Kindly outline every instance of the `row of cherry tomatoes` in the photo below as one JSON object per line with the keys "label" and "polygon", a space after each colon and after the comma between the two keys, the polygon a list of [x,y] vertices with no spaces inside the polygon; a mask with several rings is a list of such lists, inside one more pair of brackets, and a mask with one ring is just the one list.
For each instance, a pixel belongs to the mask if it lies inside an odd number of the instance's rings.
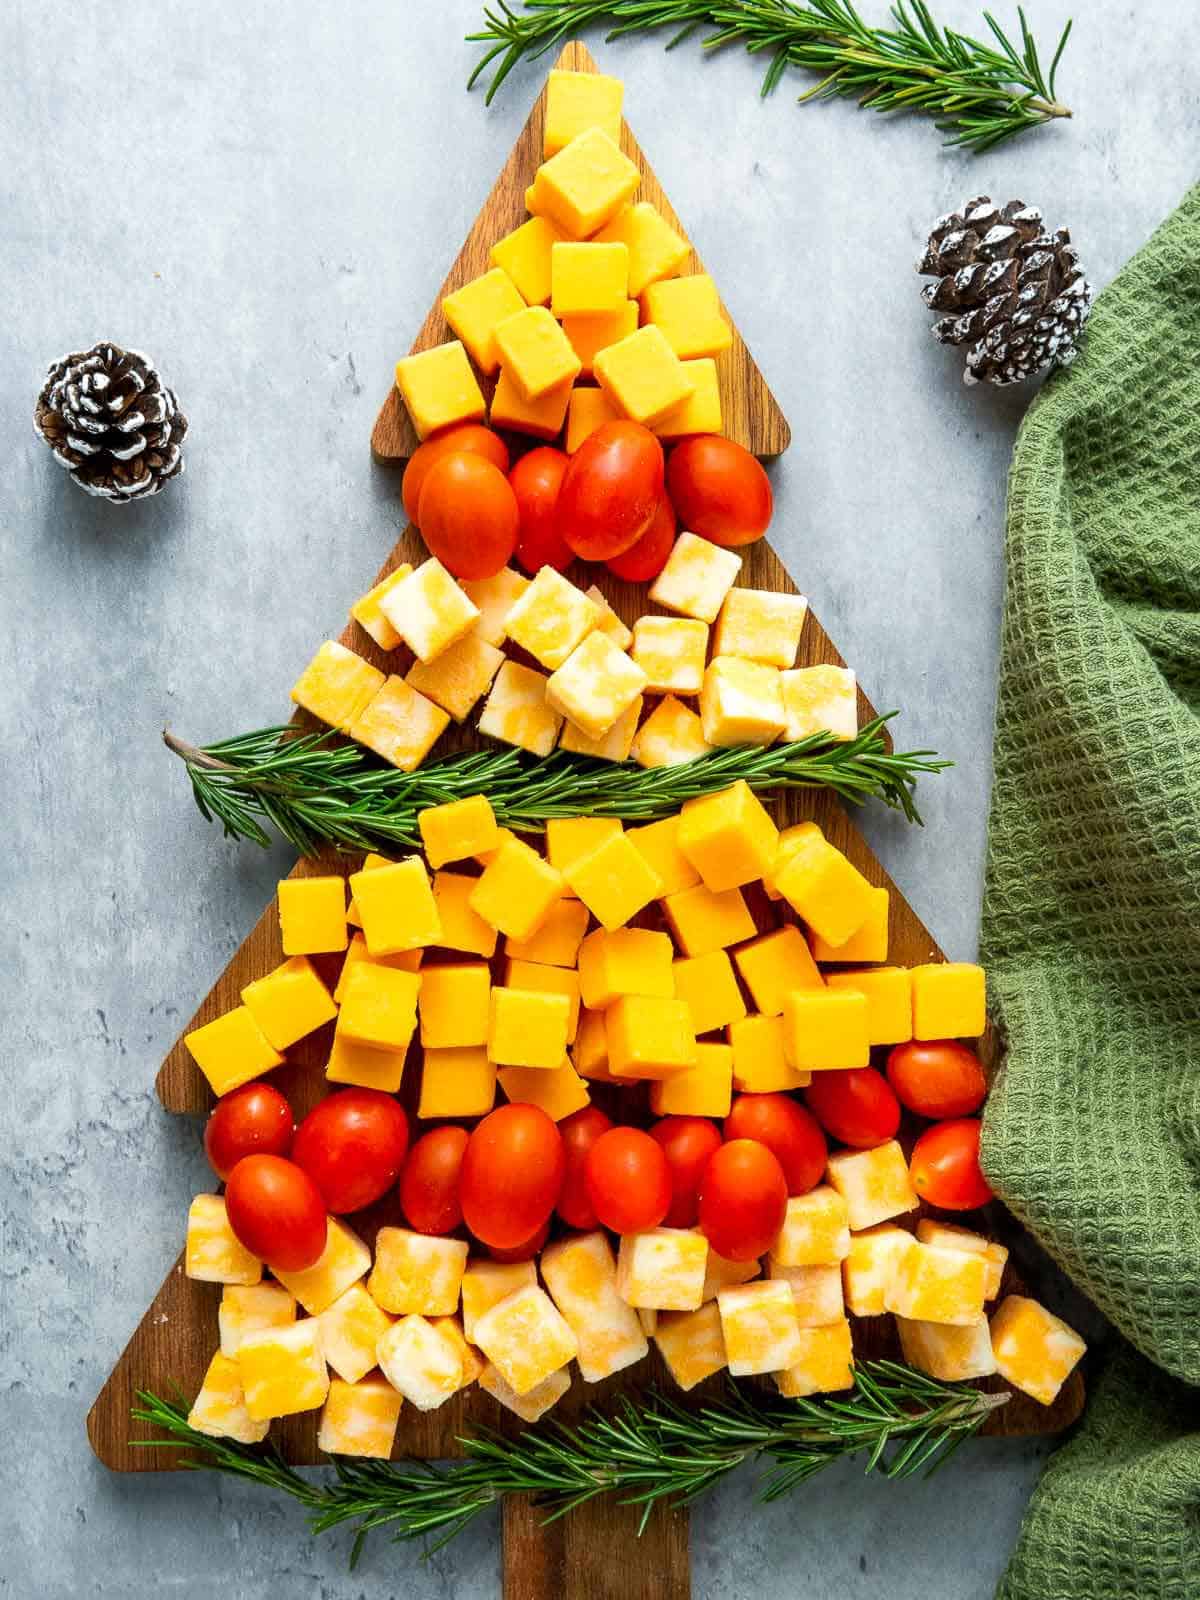
{"label": "row of cherry tomatoes", "polygon": [[555,1212],[570,1228],[632,1233],[659,1226],[700,1227],[716,1252],[732,1260],[748,1260],[766,1254],[782,1226],[788,1197],[810,1191],[824,1176],[829,1137],[853,1148],[870,1148],[896,1136],[903,1107],[935,1122],[917,1139],[909,1167],[917,1194],[940,1209],[971,1210],[992,1197],[979,1166],[979,1109],[987,1089],[977,1057],[958,1043],[945,1041],[899,1045],[889,1055],[886,1075],[870,1068],[816,1074],[801,1103],[784,1093],[739,1094],[723,1124],[698,1116],[668,1116],[644,1130],[614,1123],[600,1108],[590,1105],[557,1125],[537,1107],[511,1103],[488,1114],[471,1131],[450,1124],[428,1131],[409,1149],[408,1118],[394,1097],[364,1088],[347,1088],[325,1097],[296,1127],[287,1099],[269,1083],[250,1083],[219,1101],[205,1128],[205,1150],[216,1174],[225,1181],[229,1223],[244,1247],[279,1271],[300,1271],[318,1259],[326,1243],[327,1214],[346,1215],[370,1206],[397,1185],[400,1210],[415,1231],[442,1236],[464,1226],[499,1260],[527,1259],[541,1250]]}
{"label": "row of cherry tomatoes", "polygon": [[530,574],[547,564],[562,571],[576,558],[604,562],[623,580],[645,582],[655,578],[667,560],[680,520],[685,528],[720,545],[737,546],[761,538],[772,516],[772,491],[761,463],[741,446],[720,436],[698,435],[681,441],[666,458],[659,439],[641,424],[618,420],[601,426],[570,456],[550,445],[533,449],[510,467],[509,450],[500,436],[481,424],[460,425],[425,441],[410,459],[402,481],[403,506],[433,555],[459,580],[492,577],[514,558]]}

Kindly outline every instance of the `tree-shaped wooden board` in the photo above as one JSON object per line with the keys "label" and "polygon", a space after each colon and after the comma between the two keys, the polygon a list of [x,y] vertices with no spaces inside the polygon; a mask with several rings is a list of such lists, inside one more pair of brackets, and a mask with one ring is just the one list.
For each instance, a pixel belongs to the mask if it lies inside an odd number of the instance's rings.
{"label": "tree-shaped wooden board", "polygon": [[[609,1595],[625,1600],[682,1600],[689,1592],[686,1512],[656,1514],[639,1540],[633,1511],[598,1500],[546,1529],[534,1507],[514,1499],[503,1506],[504,1592],[508,1600],[596,1600]],[[134,1448],[129,1441],[146,1434],[129,1421],[136,1389],[195,1392],[215,1347],[219,1287],[186,1279],[180,1254],[93,1406],[86,1425],[95,1452],[111,1469],[129,1472],[166,1469],[178,1464],[175,1455]],[[905,966],[944,958],[933,939],[871,852],[839,802],[823,791],[783,796],[773,805],[781,825],[811,816],[872,882],[891,890],[890,960]],[[442,295],[486,269],[489,244],[523,220],[523,194],[541,157],[544,96],[539,99],[444,285]],[[761,456],[778,455],[790,441],[788,425],[735,327],[733,345],[720,364],[727,431]],[[477,1388],[429,1414],[405,1407],[397,1440],[397,1455],[444,1459],[462,1454],[460,1438],[475,1423],[513,1432],[520,1424]],[[281,961],[277,906],[273,900],[201,1004],[185,1033],[238,1004],[241,990]],[[1016,1434],[1054,1433],[1076,1419],[1083,1405],[1083,1384],[1077,1372],[1050,1409],[1018,1396],[989,1420],[988,1432]],[[272,1076],[301,1116],[323,1095],[331,1027],[303,1039]],[[156,1088],[167,1111],[203,1115],[213,1102],[180,1037],[160,1068]],[[666,1377],[656,1358],[597,1387],[576,1382],[554,1413],[565,1421]],[[394,389],[383,405],[371,440],[380,462],[402,462],[417,444]],[[749,587],[795,594],[795,586],[765,540],[747,549],[740,582]],[[274,1424],[271,1435],[289,1462],[318,1464],[315,1413]],[[627,623],[648,608],[643,587],[619,582],[599,567],[570,574],[585,585],[596,581]],[[799,665],[844,663],[810,609],[802,636]],[[353,622],[341,634],[342,642],[391,672],[407,670],[402,651],[386,654]],[[652,200],[678,226],[678,220],[627,127],[622,146],[644,173],[640,197]],[[864,1355],[896,1354],[880,1318],[855,1324],[855,1348]],[[419,562],[426,555],[417,531],[409,526],[374,582],[403,561]],[[355,1216],[354,1226],[372,1243],[378,1225],[401,1221],[392,1200]],[[425,348],[448,337],[438,297],[412,349]],[[298,862],[293,875],[351,868],[359,863],[332,856]],[[570,43],[556,65],[583,71],[599,70],[587,50]],[[401,1094],[412,1110],[420,1077],[420,1050],[414,1044]],[[773,926],[781,913],[764,897],[751,903],[759,928]],[[316,958],[324,977],[333,982],[339,957]],[[480,742],[468,726],[448,742],[469,746]],[[593,1097],[603,1105],[613,1090],[595,1084]],[[875,714],[860,688],[860,719]],[[1011,1266],[1004,1290],[1018,1287]],[[628,1089],[620,1113],[631,1116]]]}

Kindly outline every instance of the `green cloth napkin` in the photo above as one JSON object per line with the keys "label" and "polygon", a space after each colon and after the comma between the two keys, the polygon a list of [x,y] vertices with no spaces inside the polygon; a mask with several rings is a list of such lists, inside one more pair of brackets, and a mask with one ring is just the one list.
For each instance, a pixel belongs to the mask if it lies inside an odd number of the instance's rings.
{"label": "green cloth napkin", "polygon": [[1196,1600],[1200,1595],[1200,1243],[1200,186],[1097,300],[1079,361],[1046,385],[1021,428],[1010,479],[1005,612],[982,952],[1007,1053],[986,1112],[983,1163],[999,1194],[1125,1336],[1075,1438],[1053,1457],[1033,1500],[999,1595],[1005,1600]]}

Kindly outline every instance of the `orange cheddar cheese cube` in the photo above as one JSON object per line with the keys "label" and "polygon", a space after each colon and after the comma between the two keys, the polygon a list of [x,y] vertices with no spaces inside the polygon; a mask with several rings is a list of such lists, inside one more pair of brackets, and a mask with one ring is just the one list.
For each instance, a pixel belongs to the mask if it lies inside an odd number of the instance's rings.
{"label": "orange cheddar cheese cube", "polygon": [[987,1028],[985,977],[982,966],[965,963],[942,963],[911,968],[913,1011],[913,1037],[919,1040],[980,1037]]}
{"label": "orange cheddar cheese cube", "polygon": [[738,780],[727,788],[685,802],[680,813],[679,848],[695,867],[708,889],[717,892],[738,887],[757,881],[773,863],[778,841],[778,831],[768,812],[744,780]]}
{"label": "orange cheddar cheese cube", "polygon": [[572,862],[563,872],[567,884],[607,932],[611,932],[626,925],[633,917],[661,893],[661,881],[644,857],[622,832],[606,839],[589,852]]}
{"label": "orange cheddar cheese cube", "polygon": [[723,430],[723,415],[720,384],[716,363],[711,357],[682,361],[683,369],[692,386],[689,394],[675,407],[652,426],[658,438],[669,441],[697,434],[721,434]]}
{"label": "orange cheddar cheese cube", "polygon": [[254,981],[241,991],[242,1001],[271,1045],[280,1051],[337,1017],[337,1007],[332,996],[305,955],[290,958],[265,977]]}
{"label": "orange cheddar cheese cube", "polygon": [[644,929],[622,928],[611,931],[599,929],[588,935],[580,946],[578,966],[582,1004],[593,1011],[605,1011],[621,996],[636,995],[663,998],[674,997],[673,959],[674,953],[669,936],[662,932]]}
{"label": "orange cheddar cheese cube", "polygon": [[785,741],[796,741],[824,732],[839,740],[852,740],[859,732],[855,673],[851,669],[827,665],[817,665],[783,671],[781,685],[786,721],[783,737]]}
{"label": "orange cheddar cheese cube", "polygon": [[549,677],[546,690],[548,703],[590,737],[599,740],[642,694],[646,686],[646,676],[643,670],[602,631],[594,628]]}
{"label": "orange cheddar cheese cube", "polygon": [[478,723],[479,732],[542,757],[553,750],[562,722],[562,716],[548,704],[546,693],[548,680],[544,675],[517,662],[506,660],[498,671]]}
{"label": "orange cheddar cheese cube", "polygon": [[942,1381],[955,1382],[991,1375],[998,1371],[987,1320],[982,1315],[975,1323],[961,1325],[942,1324],[896,1317],[896,1326],[904,1358],[908,1364]]}
{"label": "orange cheddar cheese cube", "polygon": [[336,1377],[332,1379],[321,1415],[317,1439],[318,1448],[329,1454],[343,1454],[367,1458],[389,1459],[393,1450],[403,1397],[383,1377],[367,1378],[351,1382]]}
{"label": "orange cheddar cheese cube", "polygon": [[497,940],[496,930],[473,909],[471,901],[479,880],[473,877],[448,871],[440,871],[434,874],[433,897],[441,929],[438,945],[449,950],[490,958],[495,951]]}
{"label": "orange cheddar cheese cube", "polygon": [[378,1364],[389,1384],[420,1411],[436,1410],[463,1386],[463,1365],[461,1353],[455,1340],[421,1314],[409,1314],[393,1324],[381,1337],[377,1348]]}
{"label": "orange cheddar cheese cube", "polygon": [[241,1005],[184,1036],[185,1046],[208,1082],[214,1094],[221,1096],[282,1063],[284,1058],[270,1043],[245,1005]]}
{"label": "orange cheddar cheese cube", "polygon": [[582,1006],[575,1044],[571,1054],[572,1063],[579,1077],[602,1081],[613,1081],[608,1069],[606,1020],[604,1011],[594,1011]]}
{"label": "orange cheddar cheese cube", "polygon": [[340,1028],[336,1028],[325,1072],[328,1082],[373,1088],[386,1093],[395,1093],[400,1089],[407,1053],[407,1044],[403,1049],[389,1050],[369,1047],[348,1039]]}
{"label": "orange cheddar cheese cube", "polygon": [[580,985],[577,971],[546,965],[523,959],[509,957],[506,963],[504,979],[506,988],[544,993],[560,993],[567,997],[569,1005],[567,1032],[567,1045],[572,1044],[576,1038],[580,1009]]}
{"label": "orange cheddar cheese cube", "polygon": [[403,641],[421,662],[431,662],[471,631],[479,619],[480,613],[467,594],[439,561],[432,556],[381,599],[381,608]]}
{"label": "orange cheddar cheese cube", "polygon": [[484,1313],[509,1295],[524,1287],[537,1285],[537,1264],[532,1260],[504,1263],[481,1258],[469,1261],[463,1276],[461,1290],[463,1332],[468,1341],[474,1341],[476,1323]]}
{"label": "orange cheddar cheese cube", "polygon": [[528,939],[539,929],[562,896],[564,885],[561,873],[519,838],[504,839],[496,854],[485,868],[469,898],[470,907],[494,928],[509,938]]}
{"label": "orange cheddar cheese cube", "polygon": [[714,630],[713,647],[714,655],[738,657],[781,669],[793,667],[807,610],[807,601],[804,596],[733,587],[726,595]]}
{"label": "orange cheddar cheese cube", "polygon": [[383,1310],[400,1315],[444,1316],[453,1314],[458,1308],[461,1285],[467,1261],[468,1245],[462,1240],[427,1235],[396,1227],[382,1227],[377,1234],[375,1260],[367,1284],[370,1295]]}
{"label": "orange cheddar cheese cube", "polygon": [[246,1407],[240,1369],[236,1360],[218,1350],[211,1360],[187,1418],[188,1425],[197,1431],[213,1437],[227,1438],[246,1444],[262,1442],[269,1430],[269,1422],[253,1420]]}
{"label": "orange cheddar cheese cube", "polygon": [[1087,1350],[1086,1344],[1070,1326],[1039,1303],[1025,1296],[1009,1295],[1001,1303],[991,1319],[990,1333],[997,1371],[1008,1381],[1043,1405],[1051,1405],[1066,1380]]}
{"label": "orange cheddar cheese cube", "polygon": [[479,611],[479,618],[473,630],[474,635],[494,646],[502,645],[506,637],[506,618],[512,606],[528,586],[528,579],[513,568],[506,567],[489,578],[463,581],[462,588]]}
{"label": "orange cheddar cheese cube", "polygon": [[[431,662],[416,661],[405,680],[407,685],[457,722],[462,723],[480,698],[486,694],[504,659],[502,652],[473,630],[443,651]],[[416,711],[423,711],[426,727],[438,726],[439,732],[446,725],[418,706]]]}
{"label": "orange cheddar cheese cube", "polygon": [[345,733],[384,684],[385,674],[365,660],[336,641],[325,641],[290,691],[291,700],[317,718]]}
{"label": "orange cheddar cheese cube", "polygon": [[431,867],[438,868],[449,862],[467,859],[498,846],[499,832],[494,813],[486,794],[477,794],[463,799],[424,809],[418,814],[418,823],[426,856]]}
{"label": "orange cheddar cheese cube", "polygon": [[[361,870],[368,871],[393,864],[391,859],[375,852],[368,852],[365,856]],[[346,913],[346,920],[352,927],[361,930],[361,918],[352,894]],[[351,945],[347,951],[347,959],[343,966],[343,973],[350,962],[354,943],[357,938],[365,954],[365,944],[360,933],[351,938]],[[340,997],[335,989],[334,998],[340,1002]]]}
{"label": "orange cheddar cheese cube", "polygon": [[661,1079],[696,1065],[696,1042],[689,1008],[683,1000],[625,994],[613,1002],[606,1015],[609,1072],[614,1078]]}
{"label": "orange cheddar cheese cube", "polygon": [[571,238],[582,239],[597,232],[630,200],[641,182],[638,167],[622,153],[617,142],[601,128],[593,126],[581,131],[537,170],[531,199],[539,214],[549,218]]}
{"label": "orange cheddar cheese cube", "polygon": [[579,1371],[586,1382],[597,1382],[637,1362],[648,1354],[648,1344],[636,1314],[621,1290],[618,1266],[605,1233],[600,1230],[566,1237],[544,1249],[539,1263],[547,1291],[577,1339]]}
{"label": "orange cheddar cheese cube", "polygon": [[785,1053],[783,1020],[779,1017],[753,1014],[728,1024],[727,1037],[732,1053],[733,1084],[741,1093],[766,1093],[790,1091],[807,1085],[810,1080],[809,1073],[796,1070],[788,1061]]}
{"label": "orange cheddar cheese cube", "polygon": [[263,1329],[249,1335],[241,1342],[236,1358],[248,1413],[257,1422],[315,1409],[323,1403],[329,1388],[329,1377],[320,1342],[319,1324],[314,1317],[282,1327]]}
{"label": "orange cheddar cheese cube", "polygon": [[702,685],[707,656],[708,624],[690,618],[644,615],[636,621],[633,631],[632,658],[645,674],[647,691],[653,693],[698,694]]}
{"label": "orange cheddar cheese cube", "polygon": [[817,1264],[805,1266],[784,1266],[772,1263],[769,1274],[770,1278],[787,1282],[791,1288],[796,1308],[797,1321],[800,1328],[823,1327],[845,1319],[841,1270],[837,1264]]}
{"label": "orange cheddar cheese cube", "polygon": [[818,824],[812,821],[804,821],[781,830],[775,861],[763,877],[763,887],[768,898],[777,901],[782,898],[776,886],[776,878],[796,851],[809,839],[823,839],[824,835]]}
{"label": "orange cheddar cheese cube", "polygon": [[668,1078],[651,1082],[649,1090],[650,1106],[655,1116],[682,1115],[722,1118],[728,1115],[732,1098],[733,1052],[726,1043],[696,1041],[696,1065],[674,1073]]}
{"label": "orange cheddar cheese cube", "polygon": [[276,888],[283,953],[288,957],[316,953],[344,951],[347,945],[345,882],[340,876],[322,876],[282,879]]}
{"label": "orange cheddar cheese cube", "polygon": [[590,1094],[586,1084],[576,1071],[567,1057],[554,1069],[513,1066],[499,1068],[497,1077],[509,1103],[535,1104],[554,1121],[559,1121],[590,1104]]}
{"label": "orange cheddar cheese cube", "polygon": [[654,1341],[675,1383],[686,1392],[726,1367],[726,1351],[719,1308],[714,1298],[693,1311],[666,1313],[656,1318]]}
{"label": "orange cheddar cheese cube", "polygon": [[698,957],[677,959],[672,966],[676,997],[686,1002],[689,1008],[695,1033],[700,1036],[717,1030],[746,1017],[746,1008],[730,959],[723,949]]}
{"label": "orange cheddar cheese cube", "polygon": [[261,1282],[250,1285],[225,1284],[218,1310],[219,1349],[227,1357],[235,1356],[242,1339],[250,1333],[269,1327],[285,1326],[296,1319],[296,1302],[287,1290],[277,1283]]}
{"label": "orange cheddar cheese cube", "polygon": [[349,736],[401,771],[410,772],[419,766],[449,724],[449,714],[404,679],[393,674],[349,728]]}
{"label": "orange cheddar cheese cube", "polygon": [[417,1002],[422,980],[418,975],[398,971],[371,963],[357,966],[351,974],[346,986],[337,1031],[348,1041],[374,1049],[399,1053],[407,1049],[417,1022]]}
{"label": "orange cheddar cheese cube", "polygon": [[804,1194],[790,1197],[787,1202],[783,1226],[770,1252],[769,1269],[773,1272],[782,1267],[837,1265],[847,1257],[851,1243],[846,1203],[843,1198],[828,1185],[821,1185]]}
{"label": "orange cheddar cheese cube", "polygon": [[421,1045],[425,1049],[443,1049],[483,1045],[487,1042],[491,985],[490,969],[484,962],[438,964],[425,968],[421,976],[418,1006]]}
{"label": "orange cheddar cheese cube", "polygon": [[916,1237],[922,1243],[945,1249],[958,1249],[983,1256],[987,1267],[985,1300],[995,1299],[999,1294],[1009,1253],[1006,1246],[959,1226],[943,1222],[924,1216],[917,1222]]}
{"label": "orange cheddar cheese cube", "polygon": [[494,335],[504,372],[524,402],[532,402],[574,380],[582,368],[580,361],[555,317],[544,305],[530,305],[503,320],[496,327]]}
{"label": "orange cheddar cheese cube", "polygon": [[564,898],[554,905],[537,931],[527,940],[506,939],[505,950],[511,960],[564,968],[575,968],[581,943],[587,930],[589,919],[587,908],[574,898]]}
{"label": "orange cheddar cheese cube", "polygon": [[491,990],[487,1046],[489,1058],[498,1065],[519,1066],[551,1070],[561,1066],[566,1058],[572,999],[565,993],[497,987]]}
{"label": "orange cheddar cheese cube", "polygon": [[406,406],[419,438],[423,439],[432,433],[455,424],[480,421],[485,413],[485,402],[462,341],[453,340],[398,360],[395,371],[396,386]]}
{"label": "orange cheddar cheese cube", "polygon": [[796,927],[788,925],[756,938],[733,952],[739,974],[749,989],[758,1011],[766,1016],[782,1016],[787,995],[795,990],[823,988],[824,981],[814,962],[804,937]]}
{"label": "orange cheddar cheese cube", "polygon": [[730,347],[733,337],[732,328],[722,313],[715,283],[707,273],[660,280],[647,286],[641,296],[643,321],[659,329],[677,356],[686,359],[716,356]]}
{"label": "orange cheddar cheese cube", "polygon": [[632,758],[643,767],[654,768],[686,763],[710,752],[714,747],[705,740],[700,716],[673,695],[667,695],[656,706],[636,734],[631,750]]}
{"label": "orange cheddar cheese cube", "polygon": [[759,1260],[734,1261],[722,1256],[710,1247],[708,1252],[702,1297],[703,1303],[715,1299],[718,1292],[723,1288],[752,1281],[762,1275]]}
{"label": "orange cheddar cheese cube", "polygon": [[621,821],[617,818],[580,816],[563,818],[550,818],[546,824],[546,852],[550,864],[562,873],[608,840],[621,834],[623,830]]}
{"label": "orange cheddar cheese cube", "polygon": [[815,832],[796,836],[785,861],[774,869],[774,887],[816,934],[831,944],[844,944],[866,919],[873,907],[872,886],[847,857]]}
{"label": "orange cheddar cheese cube", "polygon": [[[621,414],[602,389],[590,387],[573,387],[568,400],[565,449],[572,456],[591,434],[606,423],[618,419]],[[580,341],[573,339],[573,347],[580,355]],[[590,322],[608,320],[585,318],[572,321]]]}
{"label": "orange cheddar cheese cube", "polygon": [[666,563],[649,590],[649,599],[667,609],[711,624],[716,618],[741,569],[742,559],[735,551],[718,546],[685,530],[677,538]]}
{"label": "orange cheddar cheese cube", "polygon": [[629,293],[636,301],[650,284],[676,275],[684,265],[690,252],[690,245],[650,202],[637,202],[622,209],[594,236],[598,241],[625,243],[629,253]]}
{"label": "orange cheddar cheese cube", "polygon": [[889,952],[889,891],[884,888],[871,888],[868,900],[869,907],[866,918],[850,938],[840,945],[831,945],[814,931],[812,953],[815,959],[822,962],[885,962]]}
{"label": "orange cheddar cheese cube", "polygon": [[459,1047],[435,1048],[424,1050],[420,1098],[417,1115],[423,1120],[482,1117],[492,1110],[495,1098],[496,1068],[489,1060],[484,1045]]}
{"label": "orange cheddar cheese cube", "polygon": [[320,1257],[312,1266],[294,1273],[275,1269],[275,1276],[296,1299],[311,1318],[317,1318],[356,1282],[363,1278],[371,1267],[371,1252],[360,1236],[338,1218],[331,1216],[327,1219],[326,1245]]}
{"label": "orange cheddar cheese cube", "polygon": [[[600,314],[567,315],[562,318],[563,329],[581,363],[582,377],[592,377],[595,354],[635,332],[639,321],[638,304],[630,298],[614,309]],[[612,420],[619,414],[600,389],[577,388],[572,397],[572,415],[576,396],[600,397],[608,414],[599,420]],[[568,442],[569,454],[577,445],[573,446]],[[572,438],[569,423],[568,441]]]}
{"label": "orange cheddar cheese cube", "polygon": [[407,577],[413,569],[411,563],[402,563],[351,606],[350,614],[352,618],[382,650],[390,651],[396,649],[401,643],[400,637],[382,611],[380,603],[383,597]]}
{"label": "orange cheddar cheese cube", "polygon": [[578,1345],[575,1334],[545,1291],[535,1286],[527,1286],[517,1290],[491,1307],[475,1321],[473,1340],[517,1395],[523,1395],[568,1364],[577,1355]]}
{"label": "orange cheddar cheese cube", "polygon": [[570,1372],[565,1367],[553,1373],[522,1395],[518,1395],[505,1380],[495,1366],[489,1362],[480,1374],[479,1385],[502,1406],[530,1424],[535,1423],[552,1408],[571,1387]]}
{"label": "orange cheddar cheese cube", "polygon": [[770,745],[782,733],[785,720],[780,689],[778,669],[739,657],[717,655],[707,666],[700,696],[700,714],[703,737],[711,745],[724,748],[744,744]]}
{"label": "orange cheddar cheese cube", "polygon": [[799,1359],[802,1347],[794,1300],[789,1284],[781,1280],[765,1279],[721,1289],[716,1296],[729,1371],[735,1377],[777,1372],[792,1366]]}
{"label": "orange cheddar cheese cube", "polygon": [[350,880],[350,887],[361,918],[368,954],[373,958],[398,954],[441,942],[442,928],[428,875],[419,856],[410,856],[401,861],[353,874]]}
{"label": "orange cheddar cheese cube", "polygon": [[962,1251],[946,1250],[914,1241],[910,1249],[899,1256],[884,1292],[885,1309],[910,1320],[959,1325],[976,1323],[983,1317],[987,1270],[983,1256]]}
{"label": "orange cheddar cheese cube", "polygon": [[754,922],[739,888],[716,892],[701,884],[666,897],[662,902],[665,915],[684,954],[693,957],[738,944],[754,936],[756,931]]}
{"label": "orange cheddar cheese cube", "polygon": [[692,391],[693,379],[658,328],[644,325],[635,332],[597,352],[593,359],[593,375],[623,415],[646,426],[653,426],[683,402]]}
{"label": "orange cheddar cheese cube", "polygon": [[629,251],[623,243],[560,241],[551,248],[551,309],[554,317],[593,316],[618,313],[628,302]]}
{"label": "orange cheddar cheese cube", "polygon": [[553,69],[548,73],[543,140],[543,154],[546,159],[554,155],[579,134],[590,128],[600,128],[615,143],[620,140],[623,85],[619,79],[605,74]]}
{"label": "orange cheddar cheese cube", "polygon": [[802,1398],[815,1393],[834,1392],[850,1388],[854,1383],[852,1337],[848,1321],[844,1318],[828,1325],[799,1329],[796,1359],[788,1368],[776,1374],[777,1387],[784,1398]]}
{"label": "orange cheddar cheese cube", "polygon": [[616,1277],[617,1293],[628,1306],[667,1310],[695,1310],[702,1304],[708,1246],[706,1238],[696,1230],[658,1227],[621,1237]]}
{"label": "orange cheddar cheese cube", "polygon": [[262,1276],[262,1263],[241,1244],[230,1225],[223,1196],[201,1193],[193,1199],[188,1211],[185,1252],[185,1275],[193,1280],[234,1285],[258,1285]]}
{"label": "orange cheddar cheese cube", "polygon": [[912,1234],[895,1224],[885,1223],[851,1234],[849,1251],[842,1263],[843,1283],[846,1305],[857,1316],[879,1316],[885,1312],[885,1294],[899,1263],[915,1243]]}
{"label": "orange cheddar cheese cube", "polygon": [[516,285],[503,268],[494,267],[443,298],[442,309],[447,321],[481,372],[491,375],[496,372],[501,362],[495,335],[496,325],[525,308],[525,302]]}
{"label": "orange cheddar cheese cube", "polygon": [[392,1324],[393,1319],[376,1303],[362,1282],[356,1282],[319,1315],[321,1349],[327,1364],[346,1384],[355,1384],[376,1366],[376,1351],[379,1339]]}
{"label": "orange cheddar cheese cube", "polygon": [[560,667],[583,640],[600,622],[601,612],[598,606],[552,567],[544,565],[508,613],[506,625],[509,639],[552,671]]}
{"label": "orange cheddar cheese cube", "polygon": [[502,367],[492,399],[490,421],[493,428],[506,429],[547,441],[556,439],[563,429],[573,388],[573,379],[568,378],[531,401],[523,396],[515,378]]}
{"label": "orange cheddar cheese cube", "polygon": [[861,993],[866,998],[868,1039],[871,1046],[896,1044],[912,1039],[912,1010],[911,987],[908,969],[893,967],[874,968],[830,973],[826,980],[829,990]]}
{"label": "orange cheddar cheese cube", "polygon": [[566,236],[554,222],[542,216],[535,216],[492,245],[489,256],[492,264],[506,271],[526,303],[547,305],[551,294],[551,251],[554,243]]}
{"label": "orange cheddar cheese cube", "polygon": [[662,881],[662,896],[669,896],[700,884],[700,875],[678,846],[679,818],[675,816],[628,830],[628,837]]}
{"label": "orange cheddar cheese cube", "polygon": [[897,1141],[892,1140],[873,1148],[861,1151],[839,1150],[830,1155],[827,1168],[827,1181],[845,1200],[850,1228],[857,1232],[915,1209],[919,1200],[912,1187],[904,1153]]}

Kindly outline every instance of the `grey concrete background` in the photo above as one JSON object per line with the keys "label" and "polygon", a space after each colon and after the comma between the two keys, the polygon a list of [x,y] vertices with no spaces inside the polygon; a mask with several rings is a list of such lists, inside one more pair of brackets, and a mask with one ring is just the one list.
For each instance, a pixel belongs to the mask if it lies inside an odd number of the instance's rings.
{"label": "grey concrete background", "polygon": [[[0,11],[0,256],[5,314],[0,319],[0,738],[4,775],[0,1158],[0,1593],[22,1600],[82,1595],[266,1600],[269,1595],[492,1597],[499,1581],[494,1522],[427,1564],[378,1542],[352,1579],[343,1538],[309,1541],[293,1508],[212,1479],[111,1476],[89,1455],[83,1415],[176,1250],[188,1197],[207,1180],[195,1126],[163,1115],[150,1088],[162,1052],[256,916],[288,857],[224,843],[199,818],[157,732],[165,724],[201,741],[280,719],[289,685],[319,638],[333,631],[401,528],[395,481],[371,466],[366,439],[389,380],[527,112],[541,69],[519,70],[491,111],[463,89],[480,0],[370,0],[116,7],[97,0],[10,0]],[[949,953],[971,955],[979,907],[1001,586],[1003,478],[1025,397],[964,390],[953,358],[930,341],[911,266],[932,218],[979,191],[1024,198],[1072,229],[1098,286],[1140,245],[1195,175],[1195,73],[1174,0],[1088,0],[1065,58],[1060,85],[1078,118],[978,158],[944,152],[926,123],[885,123],[842,105],[796,109],[789,87],[760,103],[756,67],[733,51],[702,66],[691,46],[668,58],[652,40],[595,49],[627,83],[627,112],[793,424],[795,445],[776,471],[775,545],[881,708],[903,707],[900,740],[935,745],[959,765],[924,791],[925,831],[873,816],[867,826],[885,860]],[[789,1504],[751,1515],[748,1477],[717,1495],[694,1525],[695,1594],[709,1600],[882,1595],[894,1600],[980,1600],[991,1593],[1045,1451],[1038,1445],[979,1443],[934,1484],[886,1488],[840,1470]],[[191,415],[187,475],[156,501],[116,510],[79,495],[29,431],[33,401],[47,362],[104,336],[148,350]],[[1066,0],[1031,0],[1034,30],[1049,41],[1066,16]],[[944,19],[977,26],[975,0],[943,0]]]}

